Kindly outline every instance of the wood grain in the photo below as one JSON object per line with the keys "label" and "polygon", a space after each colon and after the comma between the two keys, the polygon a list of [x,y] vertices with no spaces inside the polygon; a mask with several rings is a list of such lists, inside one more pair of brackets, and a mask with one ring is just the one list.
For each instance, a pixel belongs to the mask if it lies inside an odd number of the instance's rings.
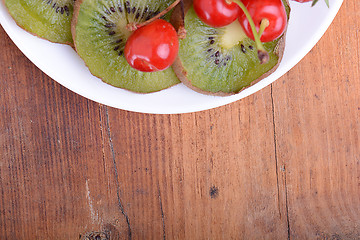
{"label": "wood grain", "polygon": [[16,47],[1,28],[0,86],[0,239],[360,239],[360,111],[359,22],[353,20],[359,18],[360,6],[357,0],[348,0],[343,6],[330,28],[313,50],[293,69],[272,85],[240,101],[215,109],[196,113],[176,115],[157,115],[134,113],[108,107],[88,100],[64,88],[37,69]]}
{"label": "wood grain", "polygon": [[276,135],[280,165],[284,166],[285,171],[289,213],[291,239],[360,239],[360,144],[359,140],[360,128],[360,91],[359,44],[359,21],[355,22],[352,20],[359,17],[360,5],[358,1],[346,1],[331,27],[320,42],[298,66],[295,70],[287,74],[284,79],[276,82],[273,87],[274,95]]}

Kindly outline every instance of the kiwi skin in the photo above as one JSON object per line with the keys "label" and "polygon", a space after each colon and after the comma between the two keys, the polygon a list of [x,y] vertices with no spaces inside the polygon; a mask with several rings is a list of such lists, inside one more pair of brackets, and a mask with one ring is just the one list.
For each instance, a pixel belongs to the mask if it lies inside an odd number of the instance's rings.
{"label": "kiwi skin", "polygon": [[76,28],[75,30],[77,23],[78,17],[80,9],[80,6],[83,1],[84,0],[76,0],[73,7],[74,7],[73,11],[73,15],[71,23],[71,30],[72,38],[74,42],[74,47],[76,50],[75,38],[76,40]]}
{"label": "kiwi skin", "polygon": [[[274,52],[279,58],[277,64],[270,70],[262,75],[258,78],[251,82],[251,84],[235,92],[221,92],[223,91],[215,92],[211,92],[203,90],[193,85],[188,77],[187,71],[185,69],[180,58],[178,56],[175,60],[172,66],[175,73],[181,82],[186,86],[193,90],[202,94],[216,96],[228,96],[236,94],[253,85],[257,83],[271,74],[277,69],[282,59],[285,47],[285,40],[287,28],[286,28],[284,33],[279,40],[275,48]],[[178,21],[182,21],[178,17],[172,17],[171,22],[173,26],[178,27],[184,24]],[[185,16],[191,6],[192,0],[185,0],[184,8]],[[180,15],[182,10],[179,4],[174,10],[173,15]],[[288,0],[285,1],[289,5]]]}

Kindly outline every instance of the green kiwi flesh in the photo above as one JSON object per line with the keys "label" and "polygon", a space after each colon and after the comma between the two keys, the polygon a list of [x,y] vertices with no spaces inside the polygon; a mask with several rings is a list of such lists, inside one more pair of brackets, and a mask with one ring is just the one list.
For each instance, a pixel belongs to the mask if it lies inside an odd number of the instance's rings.
{"label": "green kiwi flesh", "polygon": [[98,77],[107,83],[117,87],[140,93],[146,93],[158,91],[174,85],[180,82],[171,67],[163,71],[149,73],[141,72],[134,69],[127,63],[123,53],[126,42],[131,33],[126,29],[127,23],[138,23],[146,21],[160,12],[170,5],[173,1],[167,0],[78,0],[75,5],[74,16],[72,24],[72,31],[75,47],[78,54],[82,58],[92,74]]}
{"label": "green kiwi flesh", "polygon": [[[269,54],[269,61],[265,64],[260,64],[257,54],[257,50],[254,41],[244,35],[235,46],[228,48],[224,46],[223,39],[230,39],[231,37],[224,35],[229,33],[228,27],[220,28],[213,28],[203,23],[197,16],[192,6],[185,15],[185,25],[187,32],[186,38],[180,40],[180,44],[178,57],[173,67],[180,80],[186,85],[196,91],[207,94],[214,95],[229,95],[234,94],[255,83],[269,74],[274,71],[280,61],[283,52],[284,44],[284,36],[271,42],[264,43],[265,48]],[[288,15],[290,10],[286,2],[284,1]]]}
{"label": "green kiwi flesh", "polygon": [[72,44],[71,25],[71,21],[73,13],[73,0],[5,0],[5,4],[10,14],[18,25],[29,32],[40,37],[56,43]]}

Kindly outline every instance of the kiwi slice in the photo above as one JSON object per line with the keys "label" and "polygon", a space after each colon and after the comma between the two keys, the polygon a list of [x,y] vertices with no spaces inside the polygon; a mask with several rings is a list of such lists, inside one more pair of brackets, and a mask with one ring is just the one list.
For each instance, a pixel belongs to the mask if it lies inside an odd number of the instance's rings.
{"label": "kiwi slice", "polygon": [[169,87],[180,82],[171,67],[163,71],[147,73],[138,71],[130,67],[125,58],[123,53],[126,42],[131,33],[126,27],[130,23],[138,23],[143,22],[153,17],[173,3],[173,0],[78,0],[75,5],[73,22],[72,23],[72,32],[76,50],[87,66],[92,74],[100,78],[105,82],[114,86],[136,92],[144,93],[155,92]]}
{"label": "kiwi slice", "polygon": [[5,4],[10,14],[19,26],[31,33],[35,35],[48,40],[52,42],[68,44],[72,45],[71,25],[71,21],[73,13],[73,6],[74,0],[5,0]]}
{"label": "kiwi slice", "polygon": [[[180,40],[180,44],[178,57],[173,66],[175,72],[181,81],[186,85],[196,91],[207,94],[214,95],[229,95],[237,93],[267,76],[277,68],[283,54],[285,33],[282,37],[271,42],[264,43],[265,48],[269,54],[269,61],[261,65],[257,55],[257,51],[254,41],[246,36],[241,26],[237,21],[223,28],[217,28],[211,27],[203,23],[197,16],[192,7],[190,7],[187,12],[184,20],[187,34],[185,39]],[[286,1],[283,1],[285,5],[288,16],[289,16],[290,8]]]}

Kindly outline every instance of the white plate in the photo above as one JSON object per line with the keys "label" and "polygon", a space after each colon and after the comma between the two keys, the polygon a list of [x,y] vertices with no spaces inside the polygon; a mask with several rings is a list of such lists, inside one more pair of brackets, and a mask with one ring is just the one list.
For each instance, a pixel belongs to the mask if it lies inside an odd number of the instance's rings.
{"label": "white plate", "polygon": [[159,92],[148,94],[138,94],[130,92],[126,90],[116,88],[104,83],[99,79],[90,74],[87,68],[82,61],[71,47],[64,45],[51,43],[45,40],[40,39],[30,34],[18,27],[8,13],[2,1],[0,1],[0,23],[13,41],[24,54],[39,68],[45,73],[59,83],[69,89],[87,98],[106,105],[117,108],[136,112],[164,114],[183,113],[194,112],[213,108],[227,104],[236,101],[256,92],[278,79],[300,61],[313,47],[319,40],[325,32],[333,20],[342,4],[343,0],[331,0],[329,10],[323,0],[320,0],[315,7],[310,7],[310,3],[302,4],[292,1],[290,4],[292,10],[289,23],[285,50],[282,62],[276,71],[268,77],[238,94],[227,97],[219,97],[203,95],[195,92],[180,84]]}

